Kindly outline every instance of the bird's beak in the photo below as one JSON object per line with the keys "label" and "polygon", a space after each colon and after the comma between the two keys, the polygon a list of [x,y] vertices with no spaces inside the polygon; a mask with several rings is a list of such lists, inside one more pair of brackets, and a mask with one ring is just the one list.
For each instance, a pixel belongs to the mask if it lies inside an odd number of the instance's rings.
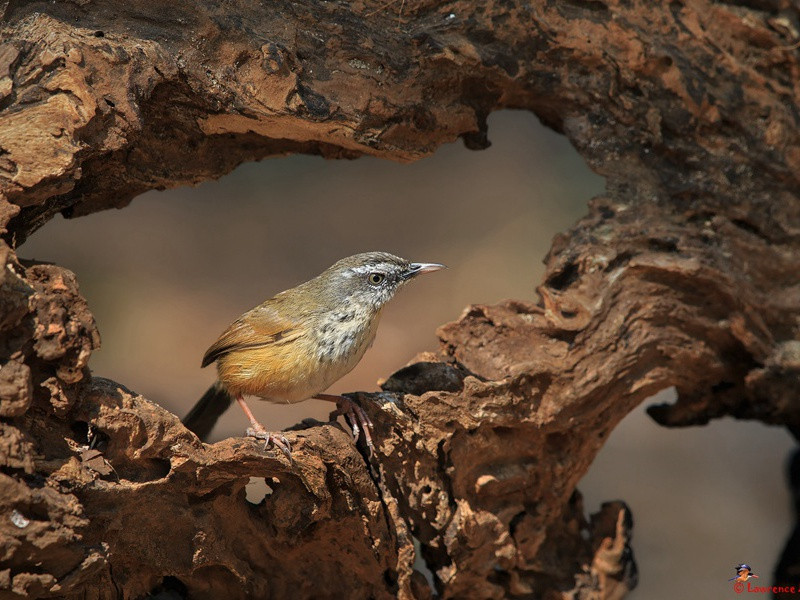
{"label": "bird's beak", "polygon": [[422,273],[437,271],[446,268],[446,265],[435,263],[410,263],[406,271],[403,275],[403,279],[410,279]]}

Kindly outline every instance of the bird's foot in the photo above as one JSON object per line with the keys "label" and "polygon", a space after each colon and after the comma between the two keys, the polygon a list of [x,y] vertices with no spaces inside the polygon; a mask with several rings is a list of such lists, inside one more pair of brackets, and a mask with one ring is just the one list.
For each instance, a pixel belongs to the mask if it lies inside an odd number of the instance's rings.
{"label": "bird's foot", "polygon": [[285,436],[278,434],[268,432],[262,425],[257,427],[251,427],[246,430],[246,436],[266,441],[265,442],[264,450],[267,450],[271,445],[280,450],[290,461],[292,460],[291,451],[291,445]]}
{"label": "bird's foot", "polygon": [[374,427],[372,422],[364,410],[357,404],[348,397],[324,394],[315,396],[315,398],[335,402],[337,407],[337,412],[345,417],[350,422],[353,438],[357,441],[361,432],[363,431],[365,441],[371,455],[374,451],[374,447],[370,432]]}

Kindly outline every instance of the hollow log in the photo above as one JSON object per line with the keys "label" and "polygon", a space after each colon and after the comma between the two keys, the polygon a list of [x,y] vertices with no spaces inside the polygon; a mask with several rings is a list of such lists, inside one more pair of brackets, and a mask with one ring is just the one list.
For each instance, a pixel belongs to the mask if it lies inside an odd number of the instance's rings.
{"label": "hollow log", "polygon": [[[155,597],[429,598],[621,598],[636,583],[629,510],[616,502],[587,518],[576,486],[616,423],[659,389],[677,388],[675,404],[650,407],[651,416],[668,427],[701,424],[725,414],[798,428],[800,376],[800,8],[788,0],[646,2],[601,0],[471,2],[415,0],[332,2],[85,1],[51,2],[0,2],[0,210],[2,274],[0,278],[0,534],[0,597],[123,598]],[[19,261],[14,250],[55,214],[75,217],[126,204],[146,190],[191,184],[223,175],[245,161],[298,152],[343,159],[369,155],[400,161],[418,161],[459,136],[472,149],[488,146],[486,115],[502,107],[528,110],[569,138],[591,167],[607,179],[607,193],[591,200],[587,216],[553,241],[538,298],[472,306],[438,332],[441,344],[387,379],[381,393],[356,395],[376,425],[374,456],[334,424],[304,422],[286,434],[295,448],[294,463],[246,438],[204,445],[168,412],[122,385],[90,374],[87,364],[100,336],[73,274],[60,266]],[[250,478],[264,479],[268,493],[256,504],[244,496]]]}

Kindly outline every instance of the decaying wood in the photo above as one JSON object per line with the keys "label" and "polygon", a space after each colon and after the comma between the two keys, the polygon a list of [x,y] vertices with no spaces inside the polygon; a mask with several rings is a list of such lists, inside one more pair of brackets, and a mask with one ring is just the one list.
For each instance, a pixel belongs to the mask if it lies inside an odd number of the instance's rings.
{"label": "decaying wood", "polygon": [[[0,533],[0,593],[3,597],[134,598],[158,590],[201,597],[427,597],[432,591],[414,564],[416,539],[441,597],[619,598],[635,583],[627,508],[615,503],[588,521],[575,487],[613,427],[636,405],[659,389],[676,386],[677,404],[651,408],[652,417],[666,425],[698,424],[726,414],[798,427],[800,376],[800,122],[800,9],[788,0],[741,2],[566,1],[562,2],[270,2],[11,2],[0,3],[4,19],[0,52],[0,220],[6,232],[2,246],[0,380]],[[174,416],[124,387],[89,375],[86,362],[100,339],[72,274],[59,266],[20,264],[13,249],[54,214],[77,216],[125,204],[142,191],[217,178],[244,161],[296,151],[343,158],[372,155],[403,161],[420,159],[459,135],[472,148],[486,147],[486,115],[502,107],[527,109],[569,137],[593,169],[608,178],[607,194],[592,201],[588,216],[554,241],[539,299],[469,307],[459,320],[440,328],[441,346],[389,378],[381,394],[359,396],[376,425],[377,455],[366,458],[336,426],[308,423],[288,434],[297,449],[293,466],[249,439],[202,445]],[[244,488],[251,477],[264,478],[272,491],[257,505],[245,501]]]}

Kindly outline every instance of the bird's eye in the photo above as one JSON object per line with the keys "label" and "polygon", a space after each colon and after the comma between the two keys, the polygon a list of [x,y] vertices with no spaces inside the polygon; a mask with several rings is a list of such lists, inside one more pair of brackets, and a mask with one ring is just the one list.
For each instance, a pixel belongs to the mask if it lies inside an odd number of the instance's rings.
{"label": "bird's eye", "polygon": [[376,286],[381,284],[385,279],[385,274],[377,272],[373,272],[368,275],[368,280],[370,284]]}

